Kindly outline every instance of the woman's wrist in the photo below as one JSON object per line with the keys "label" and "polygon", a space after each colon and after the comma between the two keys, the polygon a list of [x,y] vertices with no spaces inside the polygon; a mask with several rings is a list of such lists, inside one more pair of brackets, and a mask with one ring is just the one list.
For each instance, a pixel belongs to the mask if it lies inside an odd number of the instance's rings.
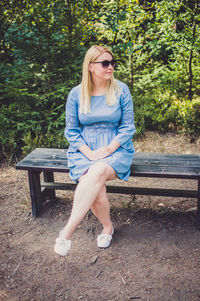
{"label": "woman's wrist", "polygon": [[111,145],[108,145],[106,148],[106,150],[109,154],[110,156],[113,152],[113,150],[111,146]]}
{"label": "woman's wrist", "polygon": [[120,146],[119,142],[115,140],[113,140],[107,147],[107,152],[108,150],[109,154],[111,154],[117,150]]}
{"label": "woman's wrist", "polygon": [[92,154],[92,150],[85,144],[86,145],[82,145],[79,149],[80,153],[81,151],[88,159]]}

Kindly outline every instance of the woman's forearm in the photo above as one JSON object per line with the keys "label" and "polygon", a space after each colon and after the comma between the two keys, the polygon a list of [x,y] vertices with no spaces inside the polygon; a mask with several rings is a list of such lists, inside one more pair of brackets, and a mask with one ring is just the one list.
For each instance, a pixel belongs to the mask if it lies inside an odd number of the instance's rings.
{"label": "woman's forearm", "polygon": [[87,158],[89,158],[92,152],[92,150],[85,144],[83,145],[80,147],[79,146],[79,151],[83,153]]}
{"label": "woman's forearm", "polygon": [[107,147],[109,153],[111,154],[115,152],[120,146],[120,143],[116,140],[112,140],[111,142]]}

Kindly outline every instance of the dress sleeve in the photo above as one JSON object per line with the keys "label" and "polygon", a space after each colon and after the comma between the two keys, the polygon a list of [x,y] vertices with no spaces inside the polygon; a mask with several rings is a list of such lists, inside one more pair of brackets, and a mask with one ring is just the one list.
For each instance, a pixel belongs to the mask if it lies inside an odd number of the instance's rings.
{"label": "dress sleeve", "polygon": [[83,137],[81,135],[81,128],[78,116],[78,94],[77,96],[75,95],[79,93],[73,93],[72,89],[68,96],[66,104],[66,119],[65,136],[68,141],[70,145],[70,151],[75,152],[83,145],[85,144]]}
{"label": "dress sleeve", "polygon": [[134,123],[133,101],[128,87],[128,86],[125,85],[125,87],[120,97],[121,105],[121,118],[116,139],[123,148],[129,148],[131,143],[132,146],[132,139],[135,132],[136,131]]}

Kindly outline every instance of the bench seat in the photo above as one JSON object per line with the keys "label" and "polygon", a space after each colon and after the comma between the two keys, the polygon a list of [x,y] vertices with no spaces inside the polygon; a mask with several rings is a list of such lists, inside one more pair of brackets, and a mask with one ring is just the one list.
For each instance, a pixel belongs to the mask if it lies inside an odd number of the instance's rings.
{"label": "bench seat", "polygon": [[[197,181],[197,190],[190,190],[176,189],[135,187],[125,186],[108,185],[106,190],[110,193],[117,193],[137,195],[148,195],[165,196],[180,197],[197,198],[197,223],[200,228],[200,155],[180,154],[143,153],[139,152],[135,153],[131,167],[131,176],[136,177],[161,178],[170,178],[194,180]],[[67,149],[40,148],[36,148],[22,160],[16,164],[16,170],[27,170],[29,179],[30,195],[32,203],[32,213],[34,217],[40,216],[44,199],[50,199],[55,198],[55,190],[74,190],[77,184],[73,183],[56,183],[54,180],[54,172],[69,173],[69,170],[67,162]],[[43,181],[40,180],[40,173],[43,173]]]}

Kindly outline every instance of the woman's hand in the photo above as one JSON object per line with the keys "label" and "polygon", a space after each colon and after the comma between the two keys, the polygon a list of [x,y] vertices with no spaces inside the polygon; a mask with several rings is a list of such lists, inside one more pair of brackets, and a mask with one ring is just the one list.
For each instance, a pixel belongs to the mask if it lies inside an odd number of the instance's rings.
{"label": "woman's hand", "polygon": [[94,151],[89,148],[86,144],[82,145],[79,149],[89,160],[94,161],[102,159],[107,157],[117,150],[117,149],[120,145],[117,141],[113,140],[108,146],[102,147]]}
{"label": "woman's hand", "polygon": [[102,159],[110,155],[111,153],[108,147],[102,147],[94,151],[91,150],[91,152],[89,152],[88,156],[87,156],[89,160],[94,161]]}

